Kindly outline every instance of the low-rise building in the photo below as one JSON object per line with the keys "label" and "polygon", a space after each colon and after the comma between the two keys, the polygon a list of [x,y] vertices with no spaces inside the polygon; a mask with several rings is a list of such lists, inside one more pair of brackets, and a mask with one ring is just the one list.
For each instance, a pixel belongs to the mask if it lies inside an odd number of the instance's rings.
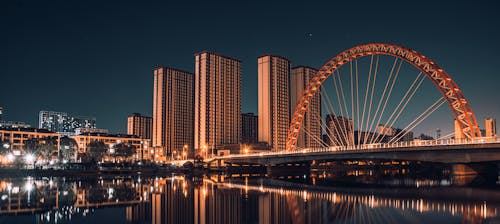
{"label": "low-rise building", "polygon": [[152,160],[155,156],[155,152],[150,149],[149,144],[149,139],[143,139],[133,135],[119,134],[95,133],[87,133],[69,137],[76,141],[78,146],[78,154],[84,154],[89,152],[89,145],[93,142],[101,142],[105,145],[107,150],[107,154],[104,160],[109,160],[113,153],[119,153],[115,151],[115,146],[122,143],[128,146],[133,146],[135,149],[135,153],[125,160]]}
{"label": "low-rise building", "polygon": [[20,127],[16,128],[0,128],[0,140],[3,148],[10,149],[13,153],[18,154],[22,154],[25,149],[25,145],[28,140],[37,139],[41,140],[40,144],[49,139],[54,140],[57,144],[57,149],[61,148],[60,147],[60,140],[61,134],[51,132],[45,129],[29,128],[23,128]]}

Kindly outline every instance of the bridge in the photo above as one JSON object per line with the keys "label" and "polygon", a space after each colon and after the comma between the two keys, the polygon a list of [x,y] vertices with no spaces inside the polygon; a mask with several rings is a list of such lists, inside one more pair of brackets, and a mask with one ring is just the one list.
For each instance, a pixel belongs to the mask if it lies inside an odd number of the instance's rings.
{"label": "bridge", "polygon": [[243,154],[237,154],[211,158],[208,162],[222,161],[225,163],[243,165],[267,165],[274,166],[282,164],[290,164],[307,163],[313,161],[319,162],[334,161],[361,160],[381,160],[404,161],[416,161],[455,164],[462,164],[500,161],[500,138],[482,138],[473,140],[458,140],[450,139],[442,140],[399,142],[388,144],[379,144],[348,146],[337,146],[325,148],[308,148],[292,151],[284,151],[263,153]]}
{"label": "bridge", "polygon": [[[315,162],[362,160],[415,161],[451,164],[494,163],[500,161],[500,139],[496,137],[496,133],[489,133],[484,137],[469,102],[451,76],[435,62],[414,50],[397,45],[380,43],[371,43],[356,46],[341,52],[326,62],[309,80],[295,108],[288,131],[285,149],[276,148],[271,152],[229,155],[207,159],[209,164],[224,162],[228,164],[269,166],[300,164],[308,164]],[[449,120],[455,120],[454,132],[442,137],[438,135],[435,140],[413,139],[413,129],[425,122],[432,126],[432,121],[425,121],[434,113],[439,113],[441,105],[448,104],[452,116]],[[428,92],[437,88],[438,99],[427,104],[425,101],[433,98]],[[406,80],[398,75],[402,73],[417,73],[416,77]],[[365,79],[358,65],[362,65],[365,58],[367,67]],[[380,70],[383,66],[384,57],[388,57],[387,75]],[[428,89],[419,91],[425,80],[430,80],[431,85]],[[314,108],[318,99],[323,104],[319,108]],[[348,72],[341,73],[341,67],[347,67]],[[400,71],[407,66],[409,72]],[[418,95],[422,95],[418,100],[413,99]],[[405,127],[401,129],[395,128],[396,125]],[[403,90],[397,98],[398,90]],[[342,81],[342,76],[348,79]],[[333,93],[328,93],[329,87]],[[450,111],[443,111],[448,115]],[[415,111],[424,111],[419,114]]]}

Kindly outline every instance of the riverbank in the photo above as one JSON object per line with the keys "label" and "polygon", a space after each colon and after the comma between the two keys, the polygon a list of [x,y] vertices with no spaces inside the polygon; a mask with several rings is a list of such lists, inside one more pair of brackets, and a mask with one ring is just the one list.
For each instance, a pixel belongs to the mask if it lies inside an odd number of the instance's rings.
{"label": "riverbank", "polygon": [[204,173],[205,171],[201,169],[191,169],[180,167],[175,168],[136,168],[132,169],[122,168],[112,169],[114,168],[100,169],[87,169],[83,170],[61,169],[26,169],[4,168],[0,168],[0,177],[17,177],[22,176],[45,177],[49,176],[54,177],[84,177],[88,176],[125,175],[131,176],[140,175],[145,175],[147,176],[152,175],[181,174],[193,174]]}

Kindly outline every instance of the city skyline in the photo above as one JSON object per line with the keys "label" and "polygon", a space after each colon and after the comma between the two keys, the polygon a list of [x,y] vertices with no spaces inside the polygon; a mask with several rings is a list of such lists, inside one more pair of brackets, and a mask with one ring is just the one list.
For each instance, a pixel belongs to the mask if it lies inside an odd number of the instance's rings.
{"label": "city skyline", "polygon": [[[238,32],[222,31],[216,35],[221,39],[212,37],[197,41],[192,38],[182,39],[193,34],[192,28],[186,29],[162,19],[157,21],[178,28],[182,31],[160,42],[160,49],[168,50],[160,54],[155,53],[152,47],[162,39],[151,38],[151,43],[144,44],[157,18],[147,12],[153,5],[139,5],[133,17],[143,17],[144,28],[135,24],[125,26],[129,21],[111,20],[108,25],[117,28],[108,31],[101,25],[96,24],[99,18],[122,15],[127,12],[105,11],[110,3],[100,5],[94,10],[82,6],[50,5],[40,5],[36,3],[16,2],[6,4],[7,11],[6,15],[15,18],[23,16],[22,20],[7,24],[7,30],[11,35],[0,37],[7,49],[1,57],[4,64],[0,83],[22,83],[25,88],[34,91],[44,91],[43,97],[26,92],[17,92],[16,97],[1,97],[0,102],[5,109],[4,119],[25,121],[35,127],[39,110],[67,111],[72,114],[87,114],[99,119],[99,127],[109,129],[113,132],[125,133],[127,123],[123,121],[131,111],[152,116],[152,69],[158,65],[165,65],[187,70],[194,73],[194,53],[206,49],[240,59],[242,63],[242,113],[252,112],[258,115],[257,99],[257,66],[254,60],[260,55],[270,53],[286,57],[295,65],[305,64],[318,68],[331,57],[341,51],[357,44],[376,41],[397,43],[414,49],[430,57],[447,70],[469,99],[482,129],[484,117],[500,117],[500,107],[493,103],[497,94],[483,94],[483,89],[494,89],[499,81],[493,66],[498,57],[495,53],[498,49],[498,35],[495,8],[487,5],[469,5],[458,3],[451,5],[440,3],[433,9],[417,6],[413,8],[427,12],[427,17],[421,18],[425,22],[437,22],[432,38],[418,28],[419,23],[405,17],[395,25],[406,24],[404,26],[379,32],[362,21],[372,16],[375,23],[389,22],[390,18],[375,16],[368,8],[391,9],[390,3],[381,3],[361,8],[367,14],[353,20],[345,20],[345,25],[338,27],[341,36],[321,28],[331,21],[321,14],[326,6],[312,3],[305,5],[304,17],[300,19],[293,18],[293,10],[300,8],[294,2],[284,6],[286,10],[281,10],[276,14],[272,13],[280,4],[274,3],[261,11],[261,18],[251,14],[256,11],[255,5],[248,5],[249,11],[236,16],[233,12],[225,12],[214,16],[213,20],[224,27],[238,22],[250,27],[245,32],[235,27]],[[272,25],[256,26],[260,20],[284,17],[284,26],[276,29]],[[59,22],[48,25],[35,20],[43,14],[42,22],[59,21],[66,19],[77,24],[80,32]],[[104,47],[104,58],[88,50],[94,46]],[[206,12],[196,7],[188,13],[198,18]],[[0,92],[4,96],[13,91],[14,85],[6,85]],[[442,120],[442,129],[454,129],[451,120]],[[68,31],[59,42],[52,41],[60,31]],[[133,43],[126,48],[116,52],[127,40],[127,34]],[[44,10],[34,11],[38,6],[53,12],[54,16],[46,16]],[[63,8],[75,13],[74,18],[58,11]],[[336,9],[339,17],[345,16],[352,11]],[[454,22],[439,20],[443,13]],[[38,26],[47,28],[50,32],[44,33],[39,30]],[[72,80],[73,85],[64,85],[68,77]],[[180,4],[171,7],[183,9],[188,6]],[[353,8],[349,3],[341,3],[346,9]],[[36,37],[28,38],[27,33],[37,33]],[[20,80],[27,71],[29,79]],[[210,34],[215,34],[215,30],[203,29]],[[471,57],[471,55],[484,55],[489,57]],[[478,81],[470,73],[481,77]],[[213,11],[217,6],[206,6]],[[27,103],[18,99],[29,99]],[[193,25],[190,21],[183,25]],[[88,98],[98,98],[88,102]],[[233,21],[227,19],[231,14]],[[468,16],[462,16],[466,10]],[[145,31],[134,35],[139,30]],[[117,36],[122,31],[125,35]],[[475,46],[468,46],[471,41]],[[59,49],[52,52],[48,49]],[[120,85],[125,88],[114,88]],[[141,90],[136,92],[127,89]],[[159,36],[166,36],[160,32]]]}

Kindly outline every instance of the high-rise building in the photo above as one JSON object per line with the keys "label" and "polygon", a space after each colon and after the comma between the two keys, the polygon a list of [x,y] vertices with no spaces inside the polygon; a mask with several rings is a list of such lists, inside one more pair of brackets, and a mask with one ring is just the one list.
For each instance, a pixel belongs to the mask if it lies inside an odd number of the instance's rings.
{"label": "high-rise building", "polygon": [[241,95],[240,91],[241,87],[241,61],[215,53],[204,51],[195,55],[195,106],[194,111],[195,115],[194,124],[194,131],[195,135],[194,140],[196,155],[206,155],[206,150],[213,149],[226,144],[239,144],[241,141]]}
{"label": "high-rise building", "polygon": [[486,130],[485,137],[495,137],[497,135],[496,120],[497,119],[490,118],[486,118],[485,121],[485,128]]}
{"label": "high-rise building", "polygon": [[96,128],[96,119],[92,117],[80,116],[75,116],[69,115],[65,112],[47,111],[39,111],[39,128],[44,129],[54,132],[58,133],[64,136],[70,135],[74,135],[75,129],[80,128]]}
{"label": "high-rise building", "polygon": [[326,117],[326,131],[329,138],[330,144],[332,146],[345,146],[354,144],[354,125],[353,120],[340,116],[336,116],[332,114],[328,114]]}
{"label": "high-rise building", "polygon": [[258,142],[258,134],[257,136],[258,128],[258,116],[254,115],[254,113],[243,113],[242,116],[242,143],[245,144],[249,144]]}
{"label": "high-rise building", "polygon": [[[297,140],[297,147],[303,148],[316,147],[321,147],[320,140],[322,138],[321,99],[320,90],[314,97],[309,105],[308,109],[303,120],[303,126]],[[311,79],[316,74],[317,70],[313,68],[304,66],[299,66],[292,68],[290,79],[290,103],[292,110],[290,110],[291,118],[296,110],[295,109],[303,94],[304,90]]]}
{"label": "high-rise building", "polygon": [[258,111],[259,109],[258,118],[258,129],[259,142],[266,142],[276,151],[286,150],[286,143],[288,131],[290,123],[290,103],[289,99],[290,87],[290,62],[285,58],[279,56],[265,55],[258,58]]}
{"label": "high-rise building", "polygon": [[[158,67],[154,69],[154,85],[153,108],[153,141],[152,145],[155,151],[155,160],[163,160],[176,157],[180,155],[193,158],[193,113],[194,95],[193,97],[194,79],[193,74],[188,72],[166,67]],[[181,154],[187,153],[186,156]]]}
{"label": "high-rise building", "polygon": [[152,125],[152,117],[144,116],[139,113],[134,113],[130,115],[129,115],[127,119],[127,134],[131,135],[135,135],[141,138],[146,139],[150,139],[151,141]]}

